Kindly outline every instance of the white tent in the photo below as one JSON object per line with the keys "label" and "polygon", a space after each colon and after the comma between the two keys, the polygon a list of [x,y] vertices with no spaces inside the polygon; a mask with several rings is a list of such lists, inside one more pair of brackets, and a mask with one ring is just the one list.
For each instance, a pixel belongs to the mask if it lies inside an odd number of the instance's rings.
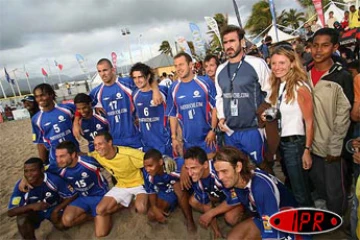
{"label": "white tent", "polygon": [[[334,12],[334,16],[338,22],[341,22],[344,16],[344,10],[341,9],[336,6],[334,2],[330,2],[328,6],[326,11],[324,13],[325,25],[329,17],[329,12],[332,11]],[[322,26],[320,19],[318,19],[317,23]]]}
{"label": "white tent", "polygon": [[275,28],[273,25],[268,32],[267,35],[272,37],[272,43],[280,42],[282,41],[286,41],[297,38],[299,36],[293,35],[291,35],[286,33],[282,31],[278,28],[277,30],[278,34],[278,40],[277,42]]}

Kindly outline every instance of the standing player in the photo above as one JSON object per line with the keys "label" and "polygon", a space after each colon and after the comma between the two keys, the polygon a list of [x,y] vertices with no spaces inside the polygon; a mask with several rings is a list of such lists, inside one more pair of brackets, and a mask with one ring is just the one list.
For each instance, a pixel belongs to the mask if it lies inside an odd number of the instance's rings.
{"label": "standing player", "polygon": [[204,67],[206,75],[215,83],[215,77],[217,69],[220,64],[220,62],[218,58],[214,55],[209,54],[208,56],[207,54],[204,60]]}
{"label": "standing player", "polygon": [[147,212],[147,204],[148,200],[144,186],[143,188],[144,181],[141,169],[143,166],[143,159],[144,153],[137,149],[119,146],[114,146],[113,143],[112,136],[107,132],[101,132],[94,138],[95,151],[88,154],[93,157],[116,179],[117,183],[103,198],[97,206],[97,214],[102,216],[111,214],[124,207],[128,207],[132,201],[133,197],[136,196],[135,205],[136,211],[143,214]]}
{"label": "standing player", "polygon": [[78,198],[76,199],[67,206],[62,217],[63,224],[67,227],[71,227],[79,224],[89,219],[89,217],[94,217],[95,225],[95,233],[96,237],[103,237],[108,235],[111,229],[111,216],[109,215],[102,216],[96,214],[96,207],[108,190],[108,186],[107,182],[100,172],[100,164],[94,159],[87,156],[78,156],[76,147],[74,143],[65,140],[56,147],[56,158],[58,167],[63,169],[60,172],[60,176],[65,179],[74,186],[75,190],[78,194]]}
{"label": "standing player", "polygon": [[245,33],[242,29],[233,25],[229,25],[222,31],[222,36],[225,52],[229,60],[218,67],[215,82],[217,95],[216,100],[217,115],[219,120],[219,128],[225,133],[225,144],[234,146],[251,156],[252,160],[259,165],[263,159],[263,153],[264,141],[262,136],[258,129],[258,126],[256,113],[257,109],[264,99],[262,92],[266,92],[268,97],[270,94],[270,85],[268,81],[270,73],[267,65],[263,59],[257,57],[245,55],[241,43]]}
{"label": "standing player", "polygon": [[[188,202],[188,196],[186,191],[181,191],[179,181],[180,174],[174,171],[172,172],[166,168],[161,152],[155,149],[151,149],[144,154],[144,167],[143,172],[146,192],[148,193],[150,207],[148,211],[148,218],[163,223],[166,221],[166,216],[175,209],[177,202],[178,202],[186,219],[188,232],[192,232],[196,230],[191,208]],[[174,169],[178,170],[182,167],[183,159],[179,158],[176,161],[177,167]]]}
{"label": "standing player", "polygon": [[144,152],[145,152],[152,148],[157,149],[163,154],[170,156],[172,156],[172,150],[170,136],[169,122],[165,114],[166,106],[167,91],[168,91],[167,87],[159,86],[160,92],[163,98],[163,103],[159,105],[154,105],[152,100],[153,94],[151,87],[151,85],[154,80],[154,75],[149,66],[141,63],[137,63],[130,69],[130,74],[134,81],[138,89],[133,92],[133,99],[139,123],[142,143],[144,147]]}
{"label": "standing player", "polygon": [[90,152],[94,151],[94,139],[97,133],[101,131],[109,131],[109,124],[107,120],[103,117],[95,113],[92,108],[91,104],[92,100],[91,97],[84,93],[79,93],[74,97],[74,102],[76,106],[76,110],[80,113],[81,117],[79,123],[83,132],[83,136],[88,142],[89,153]]}
{"label": "standing player", "polygon": [[[73,113],[76,107],[72,104],[55,104],[56,94],[52,87],[48,84],[44,83],[35,87],[33,91],[35,98],[41,109],[38,113],[33,116],[32,120],[33,138],[33,142],[37,144],[39,156],[45,163],[48,159],[50,163],[48,171],[58,172],[55,155],[55,149],[58,144],[63,141],[71,141],[75,143],[78,150],[78,144],[72,133],[72,123]],[[49,160],[47,157],[47,150],[49,150]]]}
{"label": "standing player", "polygon": [[178,138],[177,133],[178,122],[182,129],[184,145],[185,149],[195,146],[199,146],[205,150],[209,155],[213,155],[216,150],[215,130],[217,123],[215,104],[215,92],[211,91],[211,87],[203,80],[195,77],[192,71],[193,65],[191,56],[183,52],[178,54],[174,58],[174,64],[180,80],[173,83],[169,89],[169,93],[166,112],[170,119],[171,134],[173,150],[177,154],[182,155],[181,143]]}
{"label": "standing player", "polygon": [[50,220],[57,229],[65,229],[65,228],[61,221],[61,215],[62,211],[76,196],[71,186],[58,176],[48,173],[44,173],[44,169],[42,160],[38,158],[29,158],[24,164],[24,177],[28,183],[34,187],[28,192],[20,192],[19,187],[20,181],[17,182],[9,202],[7,215],[10,217],[17,216],[17,225],[20,235],[25,239],[36,239],[35,234],[35,229],[39,228],[42,221],[46,219]]}
{"label": "standing player", "polygon": [[[217,176],[213,165],[213,161],[208,159],[205,151],[198,147],[190,147],[186,152],[184,156],[185,162],[185,167],[192,181],[192,188],[194,192],[189,201],[190,205],[195,209],[205,214],[200,217],[200,223],[202,223],[204,218],[210,222],[211,220],[211,226],[213,230],[215,238],[218,238],[222,236],[216,221],[216,215],[224,214],[225,221],[232,226],[236,224],[241,218],[243,211],[243,206],[239,205],[235,207],[222,204],[225,199],[224,193],[222,192],[223,186]],[[221,204],[215,207],[214,205],[221,203]]]}

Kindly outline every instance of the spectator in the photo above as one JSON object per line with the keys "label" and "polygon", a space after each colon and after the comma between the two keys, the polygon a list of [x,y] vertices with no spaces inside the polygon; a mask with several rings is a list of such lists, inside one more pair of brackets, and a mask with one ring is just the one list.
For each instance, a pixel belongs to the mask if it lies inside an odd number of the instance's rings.
{"label": "spectator", "polygon": [[334,28],[334,24],[337,20],[334,16],[334,12],[332,11],[329,12],[329,17],[327,21],[326,22],[329,28]]}
{"label": "spectator", "polygon": [[356,10],[355,5],[351,5],[353,6],[350,6],[349,11],[350,9],[349,20],[349,27],[350,29],[360,27],[360,21],[359,10]]}
{"label": "spectator", "polygon": [[341,22],[341,25],[344,30],[347,30],[349,26],[349,11],[345,11],[344,13],[344,17]]}
{"label": "spectator", "polygon": [[40,110],[38,104],[35,100],[35,97],[32,95],[27,95],[21,100],[23,103],[24,108],[26,108],[30,114],[31,119],[39,110]]}
{"label": "spectator", "polygon": [[312,21],[311,28],[311,30],[314,34],[317,30],[321,29],[321,26],[317,23],[317,19],[316,19]]}

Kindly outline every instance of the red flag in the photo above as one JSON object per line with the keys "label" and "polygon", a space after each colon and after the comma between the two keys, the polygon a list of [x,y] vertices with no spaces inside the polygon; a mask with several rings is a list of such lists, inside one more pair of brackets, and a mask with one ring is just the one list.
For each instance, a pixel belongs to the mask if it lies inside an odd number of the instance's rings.
{"label": "red flag", "polygon": [[114,52],[111,53],[111,54],[113,66],[116,67],[117,59],[117,54]]}
{"label": "red flag", "polygon": [[313,3],[316,11],[323,27],[325,26],[324,13],[323,15],[322,1],[320,0],[312,0]]}
{"label": "red flag", "polygon": [[62,64],[58,64],[58,67],[60,71],[63,69],[63,65]]}
{"label": "red flag", "polygon": [[43,75],[47,77],[48,75],[44,68],[41,69]]}
{"label": "red flag", "polygon": [[26,73],[25,73],[28,78],[29,76],[29,75],[27,71]]}

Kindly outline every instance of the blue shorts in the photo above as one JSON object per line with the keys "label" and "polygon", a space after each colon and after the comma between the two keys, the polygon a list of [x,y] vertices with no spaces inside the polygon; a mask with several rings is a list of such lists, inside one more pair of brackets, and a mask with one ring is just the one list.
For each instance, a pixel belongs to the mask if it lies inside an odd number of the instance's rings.
{"label": "blue shorts", "polygon": [[258,129],[249,129],[247,130],[236,131],[230,136],[229,137],[226,133],[225,136],[225,145],[228,145],[233,146],[239,149],[248,155],[253,161],[256,165],[257,165],[261,164],[263,160],[264,150],[264,139],[262,135]]}
{"label": "blue shorts", "polygon": [[185,150],[191,147],[197,146],[198,147],[202,148],[207,154],[216,152],[216,147],[208,147],[205,141],[201,141],[203,142],[193,143],[184,142],[184,146]]}
{"label": "blue shorts", "polygon": [[162,192],[161,191],[157,193],[157,197],[162,200],[168,203],[170,207],[169,206],[169,210],[170,212],[174,211],[175,208],[177,204],[177,197],[175,193],[176,192],[168,192],[170,193]]}
{"label": "blue shorts", "polygon": [[73,206],[75,206],[80,208],[84,210],[86,213],[90,213],[93,217],[97,216],[96,212],[96,208],[99,202],[102,200],[103,196],[79,196],[73,201],[68,205]]}

